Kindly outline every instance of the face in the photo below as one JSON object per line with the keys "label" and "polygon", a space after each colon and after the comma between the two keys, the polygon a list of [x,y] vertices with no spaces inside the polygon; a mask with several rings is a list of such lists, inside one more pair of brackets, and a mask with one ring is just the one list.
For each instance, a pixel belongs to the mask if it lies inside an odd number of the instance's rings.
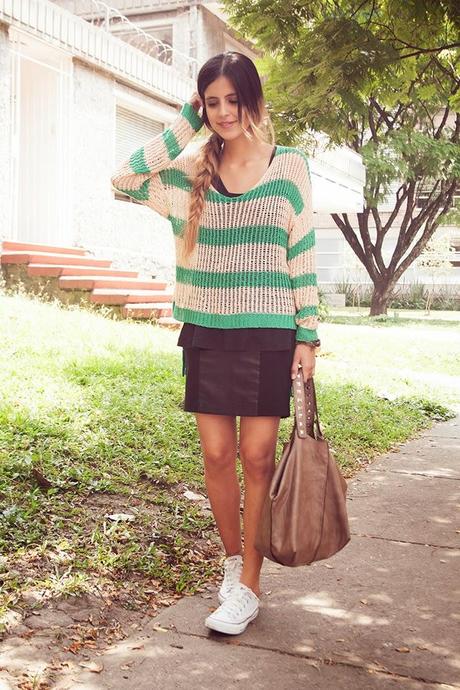
{"label": "face", "polygon": [[[208,86],[204,94],[205,106],[211,129],[218,133],[223,139],[227,140],[234,139],[243,134],[243,130],[238,121],[238,98],[232,82],[226,76],[222,75]],[[248,128],[248,119],[243,108],[242,117],[242,122],[244,130]],[[227,127],[223,123],[231,123]]]}

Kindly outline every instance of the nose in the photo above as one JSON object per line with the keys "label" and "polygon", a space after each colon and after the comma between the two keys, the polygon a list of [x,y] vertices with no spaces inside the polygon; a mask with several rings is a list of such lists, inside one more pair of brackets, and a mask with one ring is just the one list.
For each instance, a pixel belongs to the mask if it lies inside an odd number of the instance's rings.
{"label": "nose", "polygon": [[224,102],[222,103],[220,103],[218,109],[218,114],[219,118],[227,116],[225,115],[230,112],[229,108],[228,103]]}

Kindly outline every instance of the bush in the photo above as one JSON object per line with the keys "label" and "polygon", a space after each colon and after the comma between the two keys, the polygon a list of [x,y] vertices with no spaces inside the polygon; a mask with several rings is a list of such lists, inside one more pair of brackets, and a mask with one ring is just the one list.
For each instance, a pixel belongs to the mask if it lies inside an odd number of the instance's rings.
{"label": "bush", "polygon": [[[396,286],[392,292],[388,304],[388,308],[413,309],[425,309],[429,296],[429,288],[424,284],[417,281],[408,285]],[[335,284],[335,290],[339,293],[345,294],[345,306],[353,306],[370,307],[374,289],[372,285],[365,285],[353,283],[349,281],[343,280]],[[433,310],[450,310],[454,311],[460,309],[460,300],[456,295],[456,288],[454,286],[441,288],[433,298],[430,308]]]}

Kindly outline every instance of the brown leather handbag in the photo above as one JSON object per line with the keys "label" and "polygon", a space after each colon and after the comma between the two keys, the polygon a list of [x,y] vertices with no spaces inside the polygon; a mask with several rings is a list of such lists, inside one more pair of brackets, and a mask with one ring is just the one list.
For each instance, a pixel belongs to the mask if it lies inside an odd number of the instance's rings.
{"label": "brown leather handbag", "polygon": [[[346,505],[347,482],[342,475],[320,429],[313,378],[304,381],[300,370],[292,385],[295,408],[294,426],[289,441],[284,443],[281,458],[276,468],[264,503],[255,541],[255,548],[267,558],[286,566],[308,565],[315,561],[328,558],[343,548],[351,540]],[[316,437],[314,427],[316,421]]]}

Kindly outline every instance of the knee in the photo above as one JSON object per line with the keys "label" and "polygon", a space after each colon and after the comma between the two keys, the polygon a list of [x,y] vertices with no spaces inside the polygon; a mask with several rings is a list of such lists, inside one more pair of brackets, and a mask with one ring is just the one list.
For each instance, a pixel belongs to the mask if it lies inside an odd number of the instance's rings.
{"label": "knee", "polygon": [[208,450],[203,454],[206,473],[211,476],[218,476],[230,471],[236,471],[236,453],[227,451],[229,449],[215,449],[213,450]]}
{"label": "knee", "polygon": [[272,475],[275,468],[275,455],[273,451],[267,452],[255,449],[245,449],[243,446],[240,450],[240,456],[244,471],[246,475],[255,480],[268,480]]}

